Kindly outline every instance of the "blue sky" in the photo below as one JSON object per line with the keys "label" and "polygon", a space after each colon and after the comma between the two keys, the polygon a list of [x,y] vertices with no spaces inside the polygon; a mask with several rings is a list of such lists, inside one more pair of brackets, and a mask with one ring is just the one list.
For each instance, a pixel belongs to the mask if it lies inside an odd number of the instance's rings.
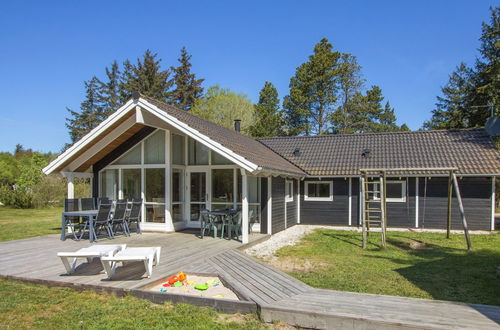
{"label": "blue sky", "polygon": [[166,66],[175,65],[180,47],[185,46],[193,56],[193,72],[206,79],[204,87],[217,83],[234,91],[246,94],[255,102],[266,79],[277,86],[281,97],[287,94],[289,79],[312,52],[313,45],[326,36],[337,50],[358,56],[368,86],[378,84],[396,111],[399,123],[407,123],[411,129],[418,129],[429,116],[441,87],[459,62],[473,63],[477,52],[482,21],[489,20],[488,6],[499,5],[499,1],[429,1],[267,1],[3,1],[0,8],[0,94],[2,101],[0,109],[0,151],[12,151],[17,143],[42,151],[58,151],[69,139],[65,125],[66,107],[77,108],[84,96],[83,81],[94,75],[102,76],[105,68],[114,60],[136,59],[148,48],[158,53]]}

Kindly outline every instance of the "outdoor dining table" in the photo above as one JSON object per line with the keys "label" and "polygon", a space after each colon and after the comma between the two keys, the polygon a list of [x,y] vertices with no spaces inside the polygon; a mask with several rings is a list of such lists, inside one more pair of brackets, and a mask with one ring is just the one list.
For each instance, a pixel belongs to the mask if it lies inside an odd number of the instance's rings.
{"label": "outdoor dining table", "polygon": [[[66,211],[62,213],[62,224],[61,235],[60,239],[64,241],[66,238],[66,226],[68,223],[68,217],[79,217],[88,218],[89,226],[89,241],[94,243],[95,239],[94,234],[94,220],[98,213],[98,210],[85,210],[83,211]],[[76,238],[76,234],[75,235]]]}
{"label": "outdoor dining table", "polygon": [[227,238],[229,239],[233,238],[231,237],[232,223],[232,216],[238,212],[235,210],[229,209],[227,210],[217,210],[209,211],[209,214],[215,216],[221,220],[221,222],[225,224],[227,229]]}

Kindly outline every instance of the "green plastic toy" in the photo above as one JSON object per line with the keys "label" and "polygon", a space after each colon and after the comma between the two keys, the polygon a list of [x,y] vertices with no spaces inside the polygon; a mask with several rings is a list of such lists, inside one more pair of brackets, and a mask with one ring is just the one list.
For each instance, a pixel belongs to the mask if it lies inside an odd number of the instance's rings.
{"label": "green plastic toy", "polygon": [[195,284],[195,289],[203,291],[208,289],[208,285],[206,284],[197,284],[196,286]]}
{"label": "green plastic toy", "polygon": [[182,286],[182,282],[178,281],[176,282],[175,282],[173,286],[176,287],[181,287]]}

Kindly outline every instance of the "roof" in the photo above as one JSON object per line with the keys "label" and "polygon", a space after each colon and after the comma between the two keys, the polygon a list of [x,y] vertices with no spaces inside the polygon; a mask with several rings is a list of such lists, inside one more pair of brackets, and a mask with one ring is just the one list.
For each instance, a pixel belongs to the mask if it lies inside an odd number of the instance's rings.
{"label": "roof", "polygon": [[215,141],[251,162],[261,167],[263,171],[273,171],[297,175],[304,176],[305,172],[261,143],[254,139],[244,135],[236,131],[218,125],[200,118],[185,111],[181,110],[155,99],[141,95],[141,98],[151,103],[168,114]]}
{"label": "roof", "polygon": [[[468,129],[464,130],[438,130],[403,132],[357,134],[265,138],[259,141],[264,144],[305,171],[309,176],[348,175],[360,175],[359,169],[381,168],[458,168],[458,173],[474,175],[496,174],[500,173],[500,151],[496,149],[491,138],[484,129]],[[430,171],[417,170],[409,172],[397,171],[387,172],[391,174],[431,174]],[[362,154],[366,149],[370,150],[368,157],[363,157]],[[293,154],[297,148],[299,153]]]}
{"label": "roof", "polygon": [[[102,155],[110,152],[109,148],[116,148],[123,139],[129,137],[129,131],[136,130],[149,124],[155,127],[160,127],[162,122],[195,139],[252,173],[264,172],[278,175],[305,176],[305,172],[258,141],[233,130],[222,127],[152,98],[137,94],[134,98],[128,101],[105,120],[69,148],[43,169],[44,174],[56,172],[84,172],[89,170],[91,165],[100,159]],[[153,121],[144,122],[146,114],[153,115]]]}

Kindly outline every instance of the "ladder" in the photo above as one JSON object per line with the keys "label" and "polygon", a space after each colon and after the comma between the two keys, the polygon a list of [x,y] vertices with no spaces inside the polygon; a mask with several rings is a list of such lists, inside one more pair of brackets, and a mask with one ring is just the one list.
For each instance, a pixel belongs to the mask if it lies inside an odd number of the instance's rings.
{"label": "ladder", "polygon": [[366,249],[369,233],[371,228],[380,228],[381,232],[381,247],[386,248],[386,217],[387,213],[386,206],[386,171],[377,171],[363,170],[362,173],[361,180],[363,195],[362,226],[362,233],[363,237],[362,244],[363,249]]}

